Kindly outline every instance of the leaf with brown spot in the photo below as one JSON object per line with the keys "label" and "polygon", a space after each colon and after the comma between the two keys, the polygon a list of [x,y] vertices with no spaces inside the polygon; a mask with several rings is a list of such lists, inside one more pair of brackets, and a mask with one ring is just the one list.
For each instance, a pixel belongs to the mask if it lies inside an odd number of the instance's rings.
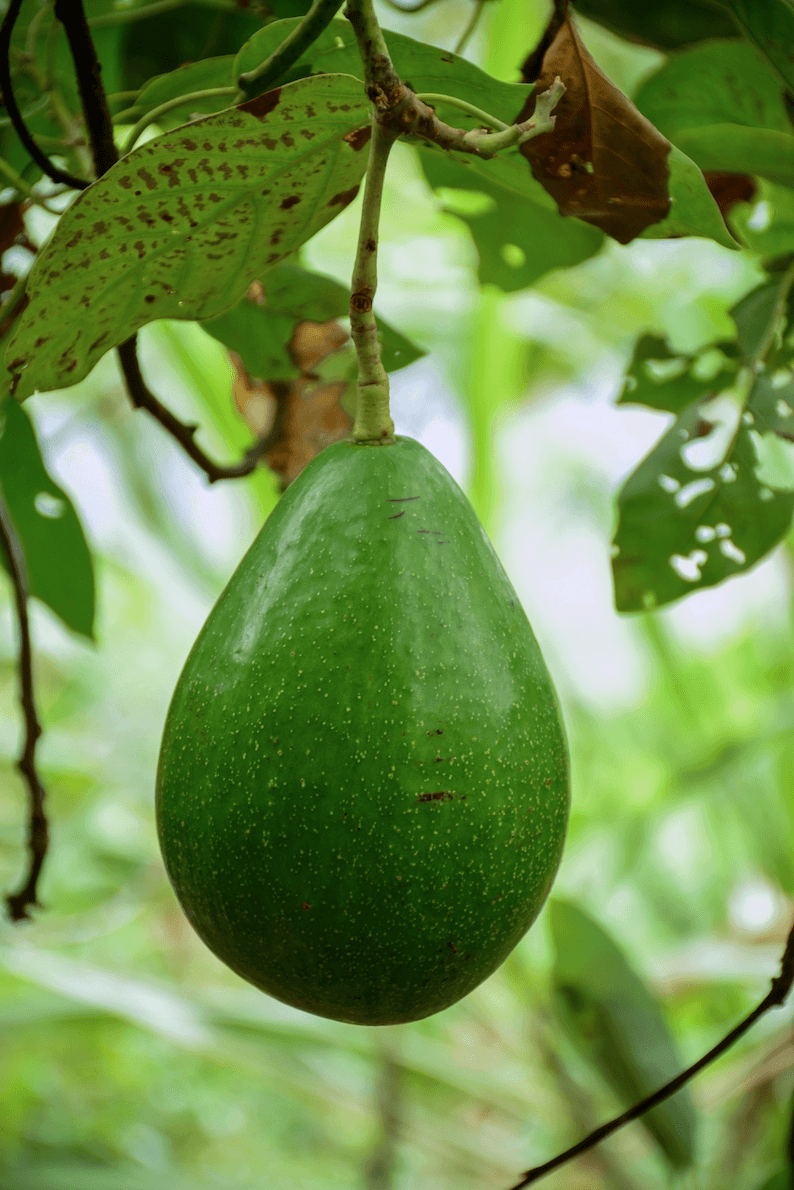
{"label": "leaf with brown spot", "polygon": [[[292,253],[343,209],[330,200],[357,187],[366,168],[366,153],[357,152],[344,138],[369,123],[368,103],[359,81],[345,74],[310,77],[282,87],[278,103],[265,114],[255,114],[245,105],[203,118],[151,140],[121,160],[79,196],[68,209],[30,274],[29,303],[12,336],[5,356],[17,382],[16,397],[75,384],[87,374],[100,357],[145,324],[163,318],[208,320],[230,308],[269,267]],[[314,135],[311,141],[293,134],[309,121]]]}
{"label": "leaf with brown spot", "polygon": [[[668,155],[672,146],[601,71],[584,46],[570,15],[556,14],[545,38],[550,42],[543,56],[535,92],[543,92],[559,75],[567,90],[555,109],[556,123],[554,131],[525,142],[520,151],[531,164],[533,175],[556,201],[561,214],[572,215],[596,226],[621,243],[629,243],[647,227],[666,218],[670,210]],[[519,117],[526,120],[534,108],[534,97]],[[535,69],[534,55],[524,64],[527,72]]]}

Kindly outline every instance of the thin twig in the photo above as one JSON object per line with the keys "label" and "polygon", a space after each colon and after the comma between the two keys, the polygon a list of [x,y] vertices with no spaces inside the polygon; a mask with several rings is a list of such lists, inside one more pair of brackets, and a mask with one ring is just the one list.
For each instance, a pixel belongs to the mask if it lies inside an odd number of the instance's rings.
{"label": "thin twig", "polygon": [[0,90],[8,115],[17,134],[30,156],[48,177],[57,182],[63,183],[74,189],[85,189],[89,183],[57,168],[40,149],[26,127],[13,93],[9,56],[13,29],[20,10],[22,0],[12,0],[0,26]]}
{"label": "thin twig", "polygon": [[488,0],[476,0],[475,6],[469,21],[462,32],[453,52],[457,55],[462,54],[476,29]]}
{"label": "thin twig", "polygon": [[241,478],[250,474],[254,471],[261,457],[276,445],[281,433],[268,435],[254,444],[238,463],[230,465],[221,465],[211,460],[196,443],[194,438],[199,426],[182,422],[156,398],[147,387],[141,373],[136,350],[136,335],[132,337],[117,347],[117,352],[131,402],[135,408],[143,408],[162,425],[182,447],[185,452],[205,473],[210,483],[225,479]]}
{"label": "thin twig", "polygon": [[32,665],[32,653],[27,603],[28,597],[26,569],[21,546],[3,495],[0,490],[0,540],[4,548],[13,587],[19,631],[19,700],[25,724],[25,736],[21,753],[17,766],[29,788],[28,847],[28,870],[23,882],[17,892],[9,894],[5,898],[11,920],[16,923],[30,918],[29,909],[38,905],[37,884],[48,849],[49,833],[45,807],[45,791],[36,769],[36,745],[43,732],[36,711]]}
{"label": "thin twig", "polygon": [[704,1056],[658,1090],[609,1122],[596,1129],[584,1139],[547,1162],[526,1172],[510,1190],[520,1190],[591,1149],[623,1126],[637,1119],[678,1091],[703,1069],[723,1054],[753,1026],[770,1009],[784,1004],[794,983],[794,925],[787,940],[781,961],[780,973],[772,981],[770,991],[760,1004]]}
{"label": "thin twig", "polygon": [[265,91],[299,59],[306,48],[310,46],[330,23],[338,11],[342,0],[314,0],[312,6],[293,31],[277,49],[262,63],[254,69],[241,74],[238,80],[238,87],[247,92],[255,82],[259,91]]}
{"label": "thin twig", "polygon": [[162,115],[175,108],[208,98],[233,97],[239,92],[236,87],[208,88],[169,99],[151,109],[140,118],[131,130],[122,149],[122,155],[126,155],[132,151],[142,132],[150,125],[157,122]]}

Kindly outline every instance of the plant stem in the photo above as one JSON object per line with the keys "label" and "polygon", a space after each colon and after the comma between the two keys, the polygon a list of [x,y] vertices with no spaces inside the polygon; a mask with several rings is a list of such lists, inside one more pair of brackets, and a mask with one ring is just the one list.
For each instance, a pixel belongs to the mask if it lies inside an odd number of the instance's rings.
{"label": "plant stem", "polygon": [[432,106],[444,104],[454,107],[480,120],[483,125],[498,131],[508,130],[509,125],[470,103],[455,97],[437,93],[417,93],[417,98]]}
{"label": "plant stem", "polygon": [[486,0],[477,0],[473,12],[456,45],[453,52],[456,54],[462,54],[465,49],[479,22],[485,7]]}
{"label": "plant stem", "polygon": [[7,895],[6,901],[11,921],[17,922],[30,918],[29,909],[38,905],[37,884],[48,848],[49,833],[45,807],[45,792],[36,767],[36,745],[42,733],[36,710],[32,664],[32,652],[28,612],[28,585],[23,552],[1,490],[0,491],[0,540],[5,552],[13,587],[19,632],[19,700],[25,724],[25,734],[22,751],[16,766],[27,783],[29,792],[28,843],[29,858],[27,875],[17,892]]}
{"label": "plant stem", "polygon": [[[90,18],[88,23],[93,29],[125,24],[178,9],[185,6],[191,0],[156,0],[151,4],[95,16]],[[201,0],[202,6],[218,9],[222,11],[235,11],[238,6],[231,0]]]}
{"label": "plant stem", "polygon": [[130,132],[122,151],[122,156],[131,152],[142,131],[151,124],[156,122],[160,116],[177,107],[202,99],[236,95],[237,87],[226,87],[205,89],[170,99],[153,108],[139,119]]}
{"label": "plant stem", "polygon": [[300,58],[302,54],[319,36],[330,23],[340,8],[341,0],[314,0],[312,6],[293,31],[285,40],[267,59],[254,69],[241,74],[238,80],[239,89],[248,91],[253,83],[257,83],[259,91],[266,91],[290,67]]}
{"label": "plant stem", "polygon": [[389,409],[389,379],[381,361],[373,303],[377,285],[377,260],[378,230],[386,165],[391,148],[398,134],[374,120],[363,200],[358,244],[352,280],[350,308],[351,333],[357,355],[359,370],[353,439],[361,443],[384,444],[393,442],[394,426]]}
{"label": "plant stem", "polygon": [[92,149],[95,176],[100,177],[114,164],[118,157],[115,147],[109,109],[101,75],[102,68],[95,49],[83,5],[72,0],[55,0],[54,9],[56,17],[64,27],[72,58],[75,63],[81,63],[81,67],[77,72],[77,79],[85,121]]}

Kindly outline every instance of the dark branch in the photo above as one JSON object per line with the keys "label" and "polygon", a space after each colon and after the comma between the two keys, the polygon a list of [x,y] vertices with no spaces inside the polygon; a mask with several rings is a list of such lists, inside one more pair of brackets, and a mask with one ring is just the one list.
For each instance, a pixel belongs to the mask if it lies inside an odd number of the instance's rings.
{"label": "dark branch", "polygon": [[0,492],[0,540],[4,548],[13,587],[19,630],[19,700],[25,724],[25,736],[22,750],[17,766],[29,788],[28,849],[28,871],[23,883],[17,892],[7,895],[6,900],[11,920],[17,922],[30,918],[29,909],[38,905],[37,884],[47,852],[49,838],[48,823],[44,807],[45,792],[36,769],[36,747],[42,731],[36,712],[32,666],[32,654],[27,604],[28,596],[26,572],[22,549],[5,502]]}
{"label": "dark branch", "polygon": [[240,478],[253,473],[260,459],[278,442],[281,432],[280,426],[277,435],[273,432],[253,445],[238,463],[226,466],[218,464],[208,457],[193,439],[199,426],[183,423],[154,396],[146,385],[141,373],[136,350],[136,337],[134,336],[118,346],[117,351],[131,401],[135,407],[144,409],[159,422],[176,440],[187,454],[205,473],[211,483],[224,479]]}
{"label": "dark branch", "polygon": [[41,150],[27,129],[14,96],[10,71],[10,48],[13,29],[21,7],[22,0],[12,0],[0,27],[0,88],[2,99],[12,124],[20,140],[32,158],[47,176],[56,182],[65,184],[74,189],[85,189],[90,183],[57,168]]}
{"label": "dark branch", "polygon": [[76,72],[83,110],[92,149],[96,176],[102,176],[118,159],[113,136],[113,129],[106,95],[101,79],[101,66],[93,42],[83,6],[82,0],[56,0],[54,8],[55,16],[64,26]]}
{"label": "dark branch", "polygon": [[526,1172],[510,1190],[522,1190],[551,1172],[591,1149],[623,1126],[637,1119],[678,1091],[703,1069],[723,1054],[757,1022],[771,1008],[783,1005],[794,983],[794,925],[788,937],[781,961],[781,971],[772,981],[770,991],[760,1004],[715,1046],[700,1059],[654,1093],[611,1121],[599,1127],[583,1140],[549,1161]]}

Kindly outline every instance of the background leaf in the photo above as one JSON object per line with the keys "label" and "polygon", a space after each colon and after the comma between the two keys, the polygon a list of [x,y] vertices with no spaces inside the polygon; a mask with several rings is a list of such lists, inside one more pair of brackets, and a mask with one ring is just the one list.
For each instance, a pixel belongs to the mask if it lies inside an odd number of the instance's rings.
{"label": "background leaf", "polygon": [[[200,90],[233,86],[236,81],[232,74],[234,55],[225,55],[219,57],[207,58],[181,66],[176,70],[150,80],[142,89],[135,102],[135,109],[142,113],[169,100]],[[192,100],[190,106],[191,112],[210,112],[222,110],[230,106],[233,96]],[[184,110],[179,107],[161,117],[168,122],[181,123],[185,118]]]}
{"label": "background leaf", "polygon": [[488,162],[428,149],[420,151],[421,164],[428,181],[434,189],[473,192],[486,197],[485,208],[470,213],[454,200],[448,208],[468,225],[479,253],[478,275],[482,284],[493,284],[508,292],[525,288],[553,269],[572,266],[594,255],[603,244],[603,233],[583,222],[560,215],[553,200],[533,177],[519,153],[506,153]]}
{"label": "background leaf", "polygon": [[[77,514],[68,496],[50,477],[43,463],[33,427],[25,411],[11,401],[2,409],[2,428],[0,432],[0,484],[23,550],[30,593],[46,604],[68,627],[85,636],[93,639],[94,603],[94,579],[91,555]],[[5,553],[0,546],[0,560],[7,569]]]}
{"label": "background leaf", "polygon": [[[260,300],[243,299],[220,317],[201,323],[205,330],[239,355],[250,377],[268,381],[294,379],[301,373],[290,350],[291,341],[298,325],[306,321],[321,323],[348,316],[350,289],[331,278],[312,272],[290,262],[283,262],[274,266],[263,275]],[[395,371],[420,358],[425,353],[378,316],[378,335],[382,348],[382,361],[387,371]]]}
{"label": "background leaf", "polygon": [[[656,335],[646,334],[638,339],[618,404],[639,404],[651,408],[678,413],[694,402],[722,390],[734,379],[736,371],[735,345],[728,344],[708,345],[696,353],[689,354],[673,351],[666,340]],[[706,374],[697,375],[698,366],[705,366]],[[725,353],[732,345],[735,349],[731,355]]]}
{"label": "background leaf", "polygon": [[154,318],[207,319],[229,308],[267,267],[287,256],[333,218],[354,198],[366,167],[365,138],[350,135],[368,124],[367,102],[359,82],[349,76],[331,75],[302,80],[244,105],[201,120],[149,142],[120,161],[70,205],[45,249],[39,255],[28,285],[29,304],[17,325],[5,355],[8,367],[18,377],[17,398],[82,380],[100,356]]}
{"label": "background leaf", "polygon": [[794,89],[794,10],[788,0],[724,0],[725,5],[733,15],[743,32],[763,53],[773,65],[781,78],[789,88]]}
{"label": "background leaf", "polygon": [[706,0],[665,0],[661,3],[638,4],[636,0],[576,0],[575,9],[584,16],[599,23],[612,32],[632,41],[636,40],[663,50],[672,50],[686,44],[710,38],[735,36],[736,27],[729,15],[722,12]]}
{"label": "background leaf", "polygon": [[[589,1058],[626,1107],[633,1105],[680,1072],[684,1067],[671,1034],[654,997],[629,964],[610,936],[594,921],[572,903],[554,899],[550,905],[550,927],[556,955],[553,977],[556,1006],[573,1041]],[[655,1139],[672,1165],[680,1169],[691,1165],[694,1159],[696,1120],[687,1087],[642,1117],[641,1121]]]}

